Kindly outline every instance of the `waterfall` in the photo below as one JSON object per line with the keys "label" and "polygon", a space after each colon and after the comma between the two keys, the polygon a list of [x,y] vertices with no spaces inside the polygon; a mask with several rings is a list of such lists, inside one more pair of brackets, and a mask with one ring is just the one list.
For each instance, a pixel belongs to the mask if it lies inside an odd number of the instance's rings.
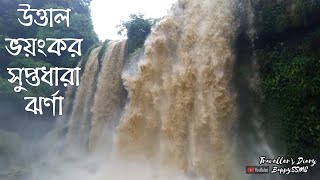
{"label": "waterfall", "polygon": [[[65,99],[63,107],[63,111],[66,115],[58,117],[54,126],[52,130],[47,134],[42,143],[42,147],[48,147],[51,142],[51,146],[54,146],[49,150],[45,148],[45,151],[55,151],[61,149],[64,145],[64,141],[62,140],[68,128],[68,119],[70,118],[70,114],[73,109],[73,100],[74,100],[77,89],[76,87],[68,85],[66,90],[65,93]],[[77,67],[80,67],[83,61],[82,59],[78,64]],[[76,81],[76,77],[75,76],[74,81]]]}
{"label": "waterfall", "polygon": [[95,91],[94,92],[95,87],[94,85],[97,78],[98,68],[98,55],[100,48],[96,48],[92,50],[92,51],[89,57],[83,74],[81,78],[81,82],[76,94],[74,106],[71,114],[69,123],[68,128],[68,133],[66,139],[66,146],[72,149],[72,151],[78,149],[84,149],[87,147],[87,143],[90,129],[90,122],[91,114],[90,109],[92,106],[93,101],[92,101]]}
{"label": "waterfall", "polygon": [[117,150],[120,155],[135,159],[147,159],[171,168],[175,168],[197,176],[203,176],[209,179],[231,179],[232,163],[229,154],[228,135],[233,123],[236,109],[233,92],[230,87],[234,59],[231,46],[234,38],[234,26],[233,5],[231,1],[221,0],[206,0],[198,1],[184,0],[178,2],[171,13],[156,27],[145,46],[145,57],[136,76],[124,76],[124,83],[129,93],[129,101],[123,117],[117,130],[116,142]]}
{"label": "waterfall", "polygon": [[111,42],[108,46],[105,56],[105,60],[98,78],[98,85],[97,90],[95,94],[93,107],[92,109],[93,117],[92,115],[91,130],[89,144],[91,150],[97,150],[101,149],[106,150],[106,148],[101,148],[101,146],[112,146],[112,141],[113,131],[116,127],[118,123],[120,117],[121,107],[120,107],[122,83],[121,76],[123,67],[123,63],[125,46],[125,41],[118,42]]}
{"label": "waterfall", "polygon": [[[72,155],[78,155],[83,161],[76,166],[67,164],[67,168],[59,166],[62,172],[60,179],[84,179],[95,180],[104,179],[175,180],[193,180],[197,179],[216,180],[269,179],[269,177],[246,176],[244,170],[246,165],[252,165],[243,163],[243,158],[247,159],[252,151],[255,155],[272,154],[271,150],[259,129],[258,108],[253,107],[254,102],[245,98],[241,93],[249,94],[250,79],[240,79],[234,71],[242,64],[235,50],[235,45],[239,37],[240,20],[236,13],[245,14],[245,20],[250,28],[244,28],[249,38],[249,44],[253,45],[252,12],[244,12],[249,1],[241,5],[238,1],[226,0],[180,0],[152,32],[145,44],[144,53],[137,56],[139,60],[137,67],[130,67],[134,70],[123,71],[125,65],[134,66],[135,63],[128,65],[125,61],[126,41],[111,41],[107,45],[95,48],[91,51],[82,74],[80,86],[76,90],[72,111],[67,126],[67,133],[65,139],[65,150]],[[123,108],[123,87],[128,91],[127,102]],[[246,130],[239,123],[247,123],[253,125],[251,130]],[[254,70],[254,62],[249,62],[247,65]],[[253,158],[259,159],[257,155],[246,162],[254,163]],[[240,107],[243,102],[249,102],[244,107]],[[260,144],[252,145],[260,140]],[[79,170],[82,175],[76,175]],[[47,177],[45,172],[41,177]],[[244,111],[253,111],[248,114]],[[54,177],[57,171],[53,171]],[[256,136],[254,140],[249,139]],[[251,53],[250,57],[255,58]]]}

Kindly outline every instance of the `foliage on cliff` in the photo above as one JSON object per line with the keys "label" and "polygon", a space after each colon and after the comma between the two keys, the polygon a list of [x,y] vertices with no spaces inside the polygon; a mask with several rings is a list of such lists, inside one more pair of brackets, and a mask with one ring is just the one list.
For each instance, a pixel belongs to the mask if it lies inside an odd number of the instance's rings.
{"label": "foliage on cliff", "polygon": [[[256,27],[258,34],[258,38],[256,42],[262,86],[263,92],[265,96],[263,103],[263,110],[266,121],[266,128],[271,139],[276,139],[285,144],[285,149],[288,155],[299,156],[319,157],[320,151],[320,68],[320,8],[320,1],[316,0],[296,0],[294,1],[274,1],[267,3],[260,4],[257,8],[256,18]],[[278,133],[273,132],[271,128],[281,126]]]}
{"label": "foliage on cliff", "polygon": [[[89,49],[92,46],[98,42],[98,38],[93,29],[89,6],[91,0],[54,0],[50,1],[34,0],[30,0],[24,1],[20,0],[16,1],[6,0],[2,0],[0,3],[0,57],[0,78],[5,79],[9,78],[6,68],[11,67],[42,67],[43,65],[49,67],[75,67],[81,58],[82,57],[72,58],[67,54],[63,54],[59,57],[55,55],[48,55],[48,57],[39,55],[38,57],[26,58],[22,55],[16,56],[17,57],[12,56],[6,51],[5,46],[9,43],[5,42],[5,38],[36,38],[40,39],[53,38],[83,38],[84,40],[82,44],[82,54],[85,54]],[[25,27],[19,23],[18,19],[23,16],[16,10],[19,9],[19,4],[23,4],[27,3],[33,8],[39,9],[56,8],[62,9],[71,8],[70,21],[70,28],[66,27],[65,24],[60,24],[52,28],[48,27],[41,27],[34,25],[30,27]],[[35,96],[43,95],[50,96],[51,91],[49,86],[42,88],[38,88],[38,91],[33,91]],[[3,90],[1,93],[5,93]]]}
{"label": "foliage on cliff", "polygon": [[129,20],[127,21],[123,21],[121,25],[118,26],[119,29],[120,27],[119,34],[126,34],[128,39],[127,40],[127,54],[129,54],[133,53],[136,49],[141,48],[142,48],[146,39],[150,33],[151,32],[151,28],[153,24],[154,20],[148,19],[145,18],[144,15],[140,14],[131,14]]}

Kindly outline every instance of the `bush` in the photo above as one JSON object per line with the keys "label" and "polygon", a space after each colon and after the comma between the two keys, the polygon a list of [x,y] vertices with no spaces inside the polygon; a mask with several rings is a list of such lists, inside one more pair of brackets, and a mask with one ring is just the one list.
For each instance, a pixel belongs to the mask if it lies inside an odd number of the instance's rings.
{"label": "bush", "polygon": [[144,47],[143,46],[145,41],[149,34],[150,34],[152,25],[153,25],[153,21],[150,19],[145,19],[143,15],[141,14],[132,14],[131,13],[129,21],[121,22],[123,23],[117,27],[121,29],[117,32],[121,35],[126,34],[128,38],[127,43],[127,54],[131,54],[132,53],[138,48]]}
{"label": "bush", "polygon": [[287,150],[289,155],[297,156],[301,155],[313,157],[319,156],[320,152],[320,102],[318,98],[320,95],[320,58],[318,42],[320,38],[319,30],[297,38],[291,38],[284,42],[278,42],[275,47],[261,49],[258,53],[262,83],[262,87],[265,95],[264,106],[264,112],[268,123],[267,127],[271,128],[280,124],[282,137],[281,138],[286,144]]}

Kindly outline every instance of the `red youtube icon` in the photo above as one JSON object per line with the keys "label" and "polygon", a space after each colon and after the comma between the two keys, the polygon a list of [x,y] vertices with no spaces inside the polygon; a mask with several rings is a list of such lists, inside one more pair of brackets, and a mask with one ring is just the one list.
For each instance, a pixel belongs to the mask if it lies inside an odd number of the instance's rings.
{"label": "red youtube icon", "polygon": [[247,167],[246,169],[246,173],[249,173],[250,174],[255,172],[255,168],[253,167]]}

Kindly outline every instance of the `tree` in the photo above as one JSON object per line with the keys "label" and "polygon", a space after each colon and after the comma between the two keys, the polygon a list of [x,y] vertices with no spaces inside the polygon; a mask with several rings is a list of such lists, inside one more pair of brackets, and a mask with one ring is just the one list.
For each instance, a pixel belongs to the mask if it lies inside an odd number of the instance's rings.
{"label": "tree", "polygon": [[127,41],[127,53],[130,54],[136,50],[137,49],[142,47],[147,37],[150,33],[153,22],[151,19],[145,19],[143,14],[131,14],[129,20],[127,21],[122,21],[121,25],[118,25],[118,29],[119,27],[120,29],[118,33],[120,35],[127,35],[128,40]]}
{"label": "tree", "polygon": [[[40,55],[35,57],[25,58],[24,55],[12,56],[6,51],[5,47],[8,43],[3,40],[6,38],[35,38],[39,39],[54,38],[72,38],[85,39],[82,43],[82,54],[86,54],[90,48],[99,41],[95,32],[94,32],[92,20],[91,18],[89,5],[91,0],[52,0],[48,1],[38,0],[19,0],[15,1],[7,0],[1,0],[0,3],[0,59],[0,78],[4,79],[8,79],[7,67],[15,67],[15,66],[32,68],[45,66],[64,67],[75,67],[81,58],[81,57],[73,58],[72,59],[68,53],[64,53],[59,57],[53,54],[48,54],[47,57]],[[28,27],[23,26],[19,23],[18,18],[21,18],[21,13],[17,12],[18,5],[23,3],[28,3],[32,8],[41,9],[53,8],[64,9],[69,8],[72,10],[70,16],[70,27],[68,27],[64,24],[58,24],[52,28],[48,27],[40,27],[35,25]],[[29,90],[34,93],[35,96],[41,95],[46,96],[51,96],[52,93],[46,88],[37,87],[38,92]]]}

